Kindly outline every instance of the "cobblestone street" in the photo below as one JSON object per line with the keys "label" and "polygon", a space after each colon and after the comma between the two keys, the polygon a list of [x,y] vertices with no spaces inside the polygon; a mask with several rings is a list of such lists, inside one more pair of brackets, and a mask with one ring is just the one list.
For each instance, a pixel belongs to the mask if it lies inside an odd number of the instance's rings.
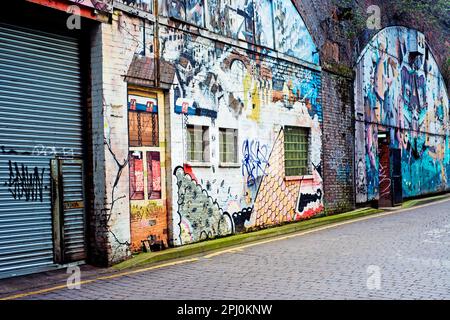
{"label": "cobblestone street", "polygon": [[[109,280],[102,280],[82,285],[80,290],[63,289],[44,294],[30,296],[25,299],[450,299],[450,202],[445,202],[403,212],[353,223],[292,238],[257,245],[230,253],[225,253],[209,258],[202,257],[197,261],[129,275]],[[379,272],[380,278],[372,278]]]}

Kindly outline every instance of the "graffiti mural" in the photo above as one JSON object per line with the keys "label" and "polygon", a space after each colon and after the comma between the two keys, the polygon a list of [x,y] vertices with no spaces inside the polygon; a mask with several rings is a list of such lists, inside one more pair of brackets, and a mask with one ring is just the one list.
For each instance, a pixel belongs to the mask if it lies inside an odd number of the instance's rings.
{"label": "graffiti mural", "polygon": [[274,19],[275,37],[276,41],[275,45],[276,49],[291,56],[316,64],[318,64],[319,60],[318,50],[314,43],[312,38],[306,27],[305,23],[299,14],[292,1],[278,0],[274,0]]}
{"label": "graffiti mural", "polygon": [[318,51],[302,17],[292,1],[278,0],[199,0],[160,0],[160,13],[164,16],[175,18],[197,26],[206,27],[208,30],[226,37],[247,42],[251,45],[256,44],[268,49],[272,49],[313,64],[319,65],[319,56]]}
{"label": "graffiti mural", "polygon": [[243,40],[250,42],[254,41],[253,35],[254,35],[253,25],[254,17],[254,9],[253,0],[237,0],[233,1],[211,0],[208,3],[208,7],[210,19],[208,25],[211,30],[218,33],[231,38]]}
{"label": "graffiti mural", "polygon": [[[356,100],[356,117],[366,130],[357,130],[356,142],[357,186],[357,203],[379,199],[381,193],[387,194],[386,186],[381,190],[380,184],[390,178],[390,173],[380,168],[378,137],[380,132],[387,133],[390,149],[400,149],[402,156],[402,177],[403,197],[411,197],[446,190],[450,185],[448,174],[450,164],[448,156],[449,114],[449,103],[445,85],[431,51],[426,44],[424,37],[420,32],[402,27],[389,27],[379,32],[364,50],[357,67]],[[362,125],[357,123],[357,129]]]}
{"label": "graffiti mural", "polygon": [[190,175],[185,173],[183,167],[176,167],[174,174],[177,180],[178,198],[178,222],[174,237],[177,237],[181,244],[185,244],[231,234],[232,230],[232,219],[230,215],[223,212],[219,205],[208,193],[201,185],[194,181]]}
{"label": "graffiti mural", "polygon": [[253,208],[243,208],[241,212],[237,212],[232,214],[232,217],[234,225],[234,232],[240,233],[239,232],[245,231],[246,227],[250,220],[253,212]]}
{"label": "graffiti mural", "polygon": [[131,228],[130,227],[131,235],[131,251],[139,251],[142,247],[142,240],[147,240],[152,237],[157,241],[163,241],[167,245],[167,240],[164,235],[167,233],[166,210],[164,206],[153,202],[147,203],[131,204],[130,208]]}
{"label": "graffiti mural", "polygon": [[[90,7],[99,10],[107,12],[111,12],[112,10],[112,5],[113,1],[111,0],[68,0],[71,2],[76,3],[74,4]],[[136,2],[136,0],[133,1]]]}
{"label": "graffiti mural", "polygon": [[[295,102],[305,102],[311,116],[318,114],[321,120],[320,85],[320,75],[316,72],[304,69],[290,72],[288,64],[284,65],[271,58],[266,57],[261,61],[250,59],[245,53],[230,46],[215,43],[210,40],[169,28],[161,29],[162,35],[162,55],[164,59],[174,64],[177,70],[177,80],[179,84],[175,91],[175,112],[191,115],[206,116],[216,120],[220,107],[228,109],[235,117],[239,117],[243,112],[248,117],[256,121],[260,120],[261,105],[272,102],[291,109]],[[187,104],[183,113],[183,103]]]}
{"label": "graffiti mural", "polygon": [[163,14],[167,15],[174,18],[180,19],[198,26],[204,26],[204,0],[167,0],[161,2],[160,6]]}
{"label": "graffiti mural", "polygon": [[[301,178],[300,181],[290,181],[285,179],[284,156],[284,132],[281,131],[274,145],[269,161],[270,165],[267,169],[267,176],[263,178],[255,201],[252,218],[248,226],[260,227],[294,221],[311,217],[323,211],[323,197],[322,180],[319,167],[314,167],[312,177]],[[320,133],[318,138],[320,139]]]}
{"label": "graffiti mural", "polygon": [[256,43],[262,46],[270,48],[274,48],[274,35],[272,13],[272,0],[260,0],[258,1],[254,1],[255,19],[255,31]]}
{"label": "graffiti mural", "polygon": [[[172,91],[171,122],[172,149],[171,156],[173,174],[172,181],[172,193],[174,211],[173,220],[173,245],[181,245],[286,222],[311,218],[323,212],[323,185],[321,167],[322,143],[321,73],[289,59],[283,60],[267,54],[264,50],[276,46],[274,29],[265,27],[272,24],[273,1],[231,1],[210,0],[205,10],[209,10],[205,17],[207,28],[230,38],[245,40],[251,48],[255,42],[263,44],[266,48],[258,53],[168,26],[160,27],[161,58],[175,67]],[[288,179],[285,175],[284,126],[296,126],[309,128],[308,164],[310,175]],[[295,8],[281,4],[279,10],[288,16],[276,32],[288,42],[290,32],[296,28],[305,27]],[[195,145],[205,157],[201,160],[187,160],[188,152],[193,146],[187,142],[187,128],[192,125],[207,127],[206,134]],[[295,56],[298,52],[307,53],[310,37],[290,48],[286,44],[284,53]],[[220,132],[224,129],[233,129],[236,133],[236,141],[222,145]],[[221,163],[221,152],[225,152],[225,146],[235,163]],[[318,63],[311,54],[300,58],[311,63]],[[293,28],[291,22],[298,23]]]}

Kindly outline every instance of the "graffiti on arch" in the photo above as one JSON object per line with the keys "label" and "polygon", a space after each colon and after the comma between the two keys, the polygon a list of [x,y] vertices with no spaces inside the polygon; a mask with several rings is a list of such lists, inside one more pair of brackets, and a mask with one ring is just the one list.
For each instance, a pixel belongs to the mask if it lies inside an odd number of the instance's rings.
{"label": "graffiti on arch", "polygon": [[[357,145],[357,202],[363,202],[379,199],[381,191],[380,186],[381,181],[387,178],[385,174],[380,177],[378,149],[378,131],[388,132],[391,148],[401,150],[402,165],[403,197],[411,197],[433,192],[443,191],[450,187],[449,173],[450,167],[450,158],[448,146],[449,101],[444,81],[431,52],[427,47],[421,55],[412,54],[409,50],[409,42],[411,38],[424,36],[416,31],[402,27],[389,27],[379,32],[367,47],[357,67],[361,83],[356,86],[362,88],[356,92],[356,101],[361,101],[362,106],[357,106],[364,114],[365,129],[356,135]],[[365,173],[361,172],[362,162],[365,167]]]}

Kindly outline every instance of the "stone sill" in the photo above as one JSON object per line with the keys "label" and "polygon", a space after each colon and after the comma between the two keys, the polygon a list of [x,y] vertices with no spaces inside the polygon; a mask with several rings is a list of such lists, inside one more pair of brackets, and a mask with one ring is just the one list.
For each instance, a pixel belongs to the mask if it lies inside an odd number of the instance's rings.
{"label": "stone sill", "polygon": [[314,179],[313,175],[305,175],[301,176],[287,176],[284,178],[286,182],[287,181],[299,181],[308,180],[312,180]]}
{"label": "stone sill", "polygon": [[223,162],[219,163],[219,167],[224,168],[240,168],[241,166],[241,164],[239,163],[221,163]]}
{"label": "stone sill", "polygon": [[186,164],[192,167],[199,168],[208,168],[212,167],[212,164],[209,162],[187,162]]}

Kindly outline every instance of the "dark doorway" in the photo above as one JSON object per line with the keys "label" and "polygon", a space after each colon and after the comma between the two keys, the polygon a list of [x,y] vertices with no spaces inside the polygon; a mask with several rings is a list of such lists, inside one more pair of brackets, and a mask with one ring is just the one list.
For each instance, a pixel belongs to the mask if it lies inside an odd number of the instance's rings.
{"label": "dark doorway", "polygon": [[403,201],[402,186],[402,173],[401,162],[402,164],[401,157],[401,149],[391,149],[390,154],[391,152],[391,162],[392,166],[391,175],[392,186],[391,188],[393,195],[393,206],[401,205]]}

